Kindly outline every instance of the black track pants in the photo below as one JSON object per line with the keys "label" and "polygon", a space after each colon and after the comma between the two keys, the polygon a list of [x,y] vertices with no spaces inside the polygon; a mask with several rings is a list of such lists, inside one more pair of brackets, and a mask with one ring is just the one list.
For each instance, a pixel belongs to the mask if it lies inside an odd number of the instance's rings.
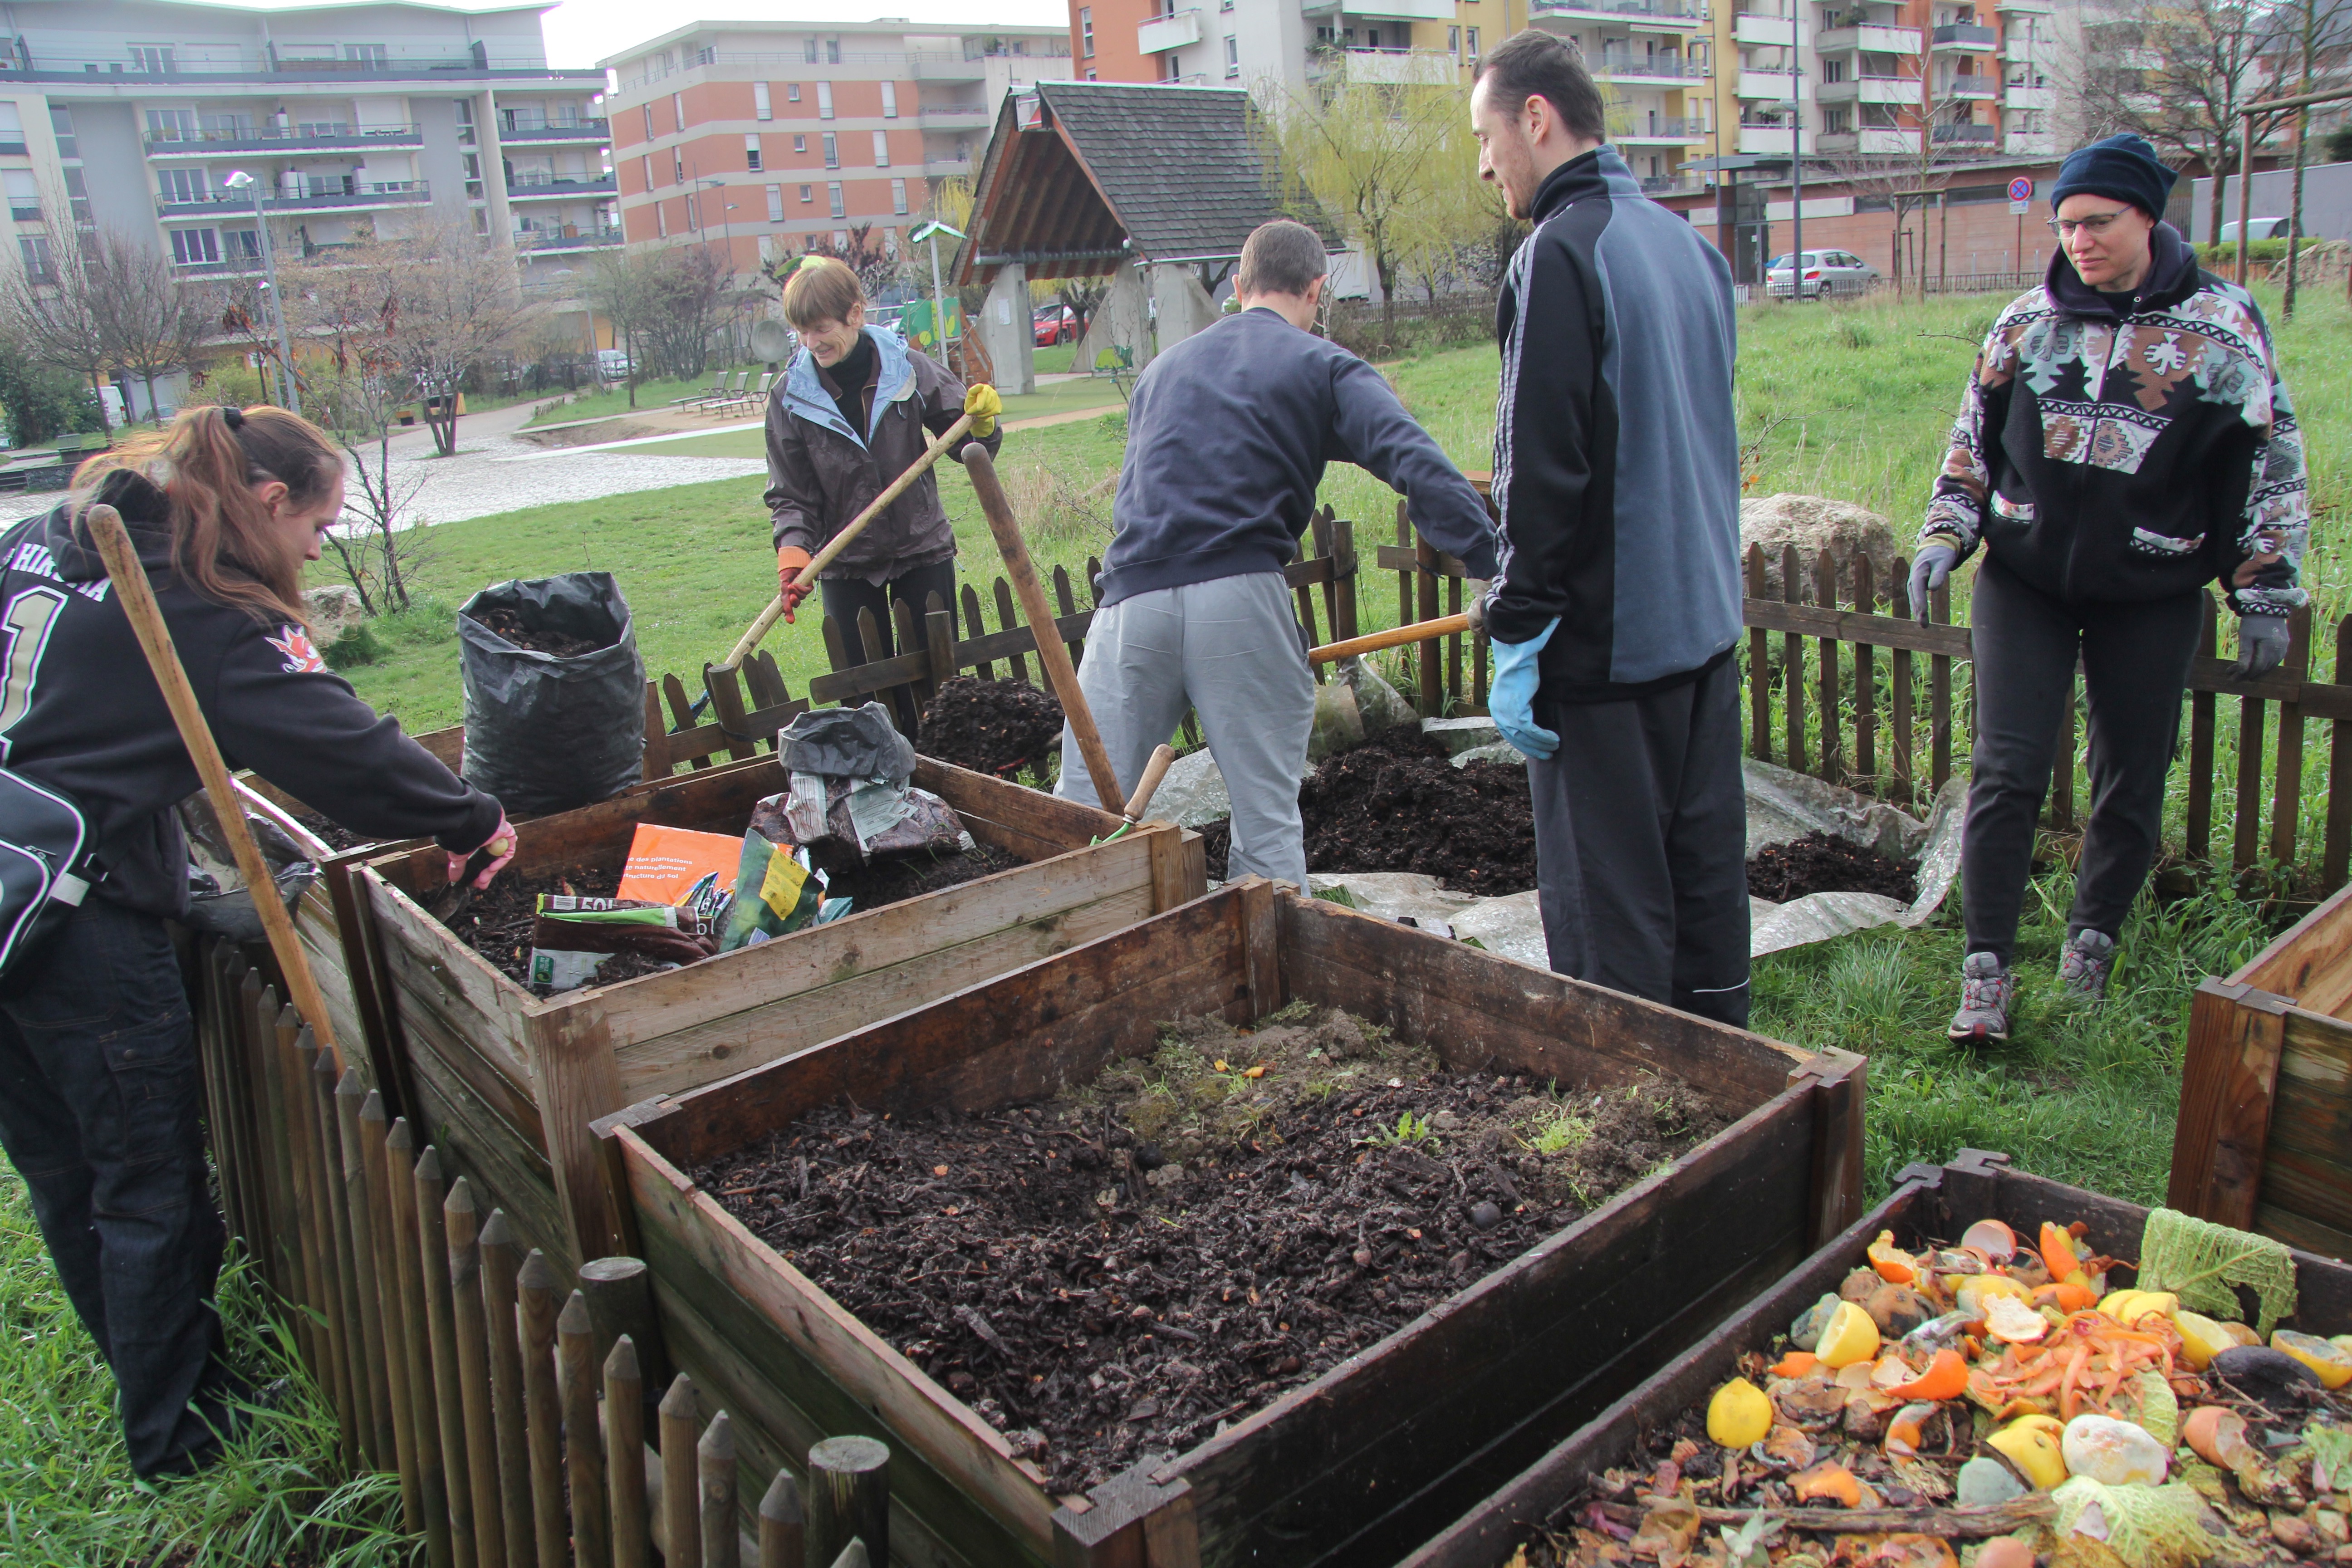
{"label": "black track pants", "polygon": [[[835,619],[841,631],[845,648],[852,665],[881,661],[910,649],[897,648],[890,601],[904,600],[914,609],[919,635],[930,596],[937,595],[949,616],[958,619],[955,561],[950,560],[912,569],[878,585],[859,578],[822,578],[820,585],[824,614]],[[857,618],[861,609],[872,613],[878,646],[867,647],[862,639]],[[901,728],[911,736],[919,716],[910,710],[899,714]]]}
{"label": "black track pants", "polygon": [[1741,1027],[1748,1018],[1749,929],[1738,661],[1727,658],[1692,682],[1635,699],[1587,704],[1537,704],[1537,721],[1560,736],[1552,760],[1528,763],[1536,829],[1539,900],[1552,970]]}
{"label": "black track pants", "polygon": [[1970,608],[1977,707],[1971,779],[1963,837],[1963,909],[1969,952],[1989,952],[2010,963],[2030,868],[2036,825],[2050,782],[2078,652],[2087,697],[2091,808],[2084,834],[2069,927],[2117,936],[2158,847],[2167,770],[2176,747],[2180,705],[2199,631],[2200,592],[2136,603],[2067,602],[2044,594],[1989,556],[1977,574]]}

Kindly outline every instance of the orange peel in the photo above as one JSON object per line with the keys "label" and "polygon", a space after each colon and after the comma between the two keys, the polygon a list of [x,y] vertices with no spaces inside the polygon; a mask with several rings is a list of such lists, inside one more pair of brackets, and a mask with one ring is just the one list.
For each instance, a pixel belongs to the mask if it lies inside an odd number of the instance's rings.
{"label": "orange peel", "polygon": [[1860,1508],[1862,1501],[1861,1484],[1849,1469],[1834,1461],[1822,1461],[1801,1472],[1790,1482],[1792,1495],[1799,1501],[1822,1500],[1832,1500],[1848,1509]]}
{"label": "orange peel", "polygon": [[1881,1231],[1866,1249],[1867,1260],[1882,1279],[1895,1285],[1909,1285],[1916,1279],[1918,1270],[1911,1257],[1895,1246],[1892,1229]]}
{"label": "orange peel", "polygon": [[1911,1381],[1888,1388],[1889,1394],[1909,1399],[1939,1402],[1962,1397],[1969,1386],[1969,1367],[1957,1351],[1946,1348],[1936,1352],[1927,1369]]}

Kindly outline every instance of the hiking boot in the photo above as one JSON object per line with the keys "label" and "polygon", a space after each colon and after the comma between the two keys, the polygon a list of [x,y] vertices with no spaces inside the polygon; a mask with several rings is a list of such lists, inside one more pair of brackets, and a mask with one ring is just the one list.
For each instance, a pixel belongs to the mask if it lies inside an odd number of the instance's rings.
{"label": "hiking boot", "polygon": [[1962,1042],[2001,1041],[2008,1037],[2010,1010],[2015,993],[2015,980],[2011,971],[1990,951],[1969,954],[1963,963],[1963,999],[1948,1029],[1949,1038]]}
{"label": "hiking boot", "polygon": [[2101,1001],[2113,969],[2116,941],[2104,932],[2086,929],[2071,933],[2063,948],[2057,971],[2064,995],[2093,1003]]}

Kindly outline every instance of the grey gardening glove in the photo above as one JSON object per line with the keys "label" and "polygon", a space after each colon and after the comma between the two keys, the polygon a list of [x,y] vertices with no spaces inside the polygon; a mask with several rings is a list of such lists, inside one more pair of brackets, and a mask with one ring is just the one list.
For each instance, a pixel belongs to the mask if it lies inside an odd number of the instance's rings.
{"label": "grey gardening glove", "polygon": [[2273,614],[2247,614],[2241,617],[2239,630],[2240,658],[2231,673],[2234,680],[2251,680],[2275,670],[2283,662],[2290,647],[2287,617]]}
{"label": "grey gardening glove", "polygon": [[1465,579],[1465,613],[1467,618],[1470,631],[1475,635],[1486,635],[1486,603],[1491,589],[1491,580]]}
{"label": "grey gardening glove", "polygon": [[1910,607],[1914,617],[1923,625],[1928,623],[1931,596],[1935,590],[1947,584],[1951,570],[1959,561],[1958,552],[1946,543],[1932,542],[1922,545],[1912,563],[1908,585]]}

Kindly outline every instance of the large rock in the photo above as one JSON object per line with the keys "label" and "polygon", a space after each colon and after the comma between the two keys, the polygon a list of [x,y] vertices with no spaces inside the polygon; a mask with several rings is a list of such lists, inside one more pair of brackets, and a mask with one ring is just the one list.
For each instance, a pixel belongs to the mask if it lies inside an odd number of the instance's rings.
{"label": "large rock", "polygon": [[1794,546],[1799,555],[1805,599],[1811,600],[1815,560],[1821,551],[1828,548],[1838,563],[1839,603],[1850,605],[1853,590],[1852,559],[1858,553],[1870,559],[1877,593],[1883,598],[1894,584],[1894,562],[1905,551],[1887,519],[1853,503],[1818,497],[1784,493],[1741,500],[1741,547],[1743,561],[1749,545],[1760,546],[1764,556],[1766,597],[1780,598],[1783,594],[1780,570],[1783,547]]}
{"label": "large rock", "polygon": [[313,647],[322,649],[330,647],[345,630],[365,620],[357,591],[350,585],[330,585],[309,590],[304,594],[305,605],[311,621]]}

